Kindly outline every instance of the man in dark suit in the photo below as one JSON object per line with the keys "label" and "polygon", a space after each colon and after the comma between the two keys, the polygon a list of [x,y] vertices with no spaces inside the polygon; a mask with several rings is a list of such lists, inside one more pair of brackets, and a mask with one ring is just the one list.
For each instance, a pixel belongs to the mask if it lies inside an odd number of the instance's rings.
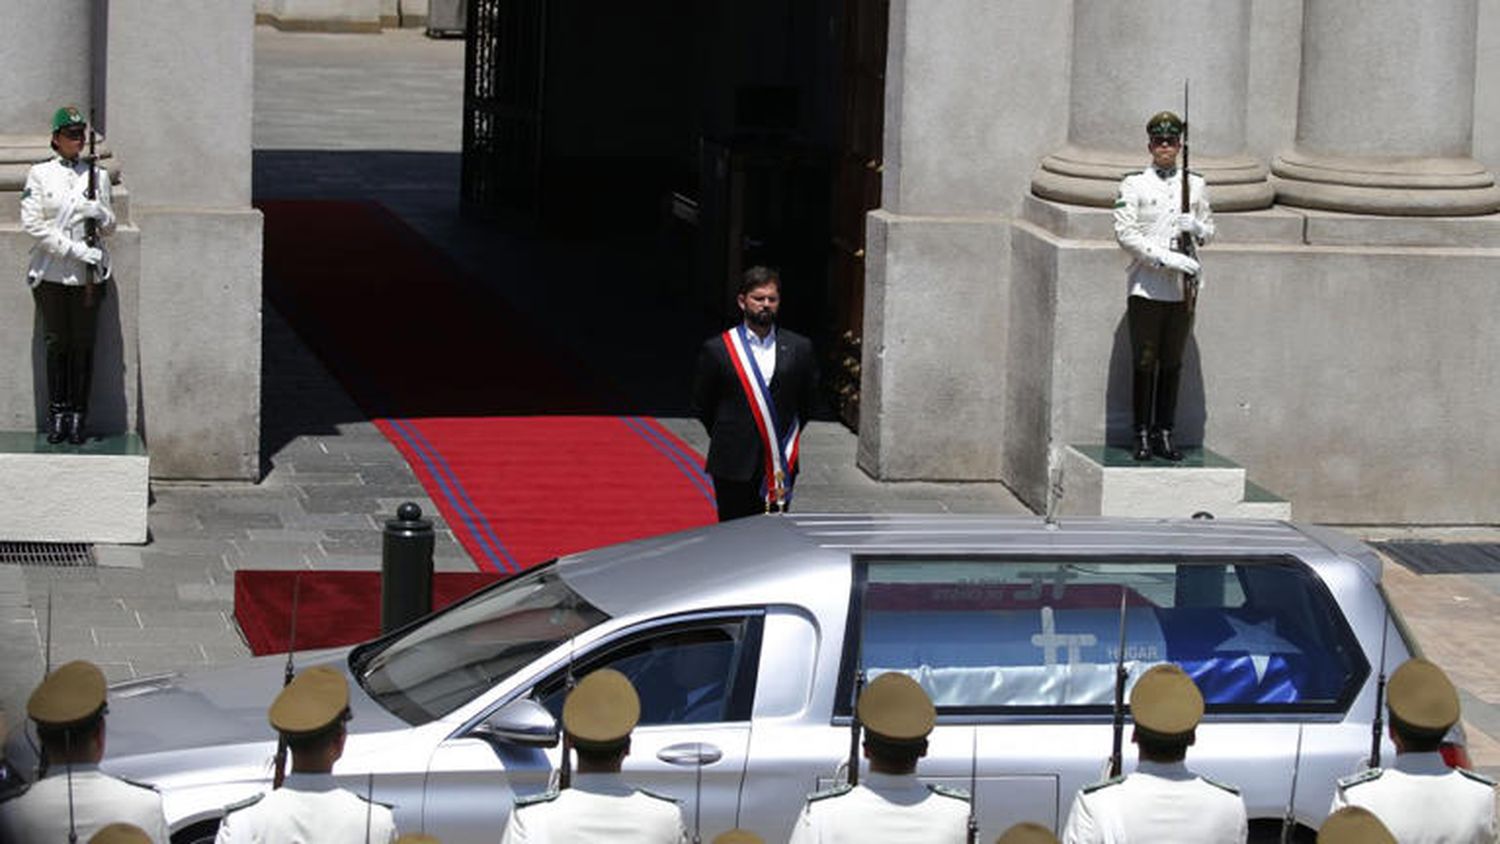
{"label": "man in dark suit", "polygon": [[706,471],[713,477],[719,521],[786,509],[797,470],[797,437],[812,411],[817,393],[817,366],[810,340],[775,324],[782,289],[778,272],[758,265],[746,271],[736,300],[744,318],[739,325],[705,341],[700,352],[693,383],[692,408],[711,436]]}

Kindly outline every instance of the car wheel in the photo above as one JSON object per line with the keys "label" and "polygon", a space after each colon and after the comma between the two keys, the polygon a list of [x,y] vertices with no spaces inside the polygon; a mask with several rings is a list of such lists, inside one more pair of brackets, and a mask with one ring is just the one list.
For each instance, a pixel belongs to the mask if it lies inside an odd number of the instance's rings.
{"label": "car wheel", "polygon": [[171,835],[171,844],[213,844],[220,824],[219,819],[215,818],[193,824]]}

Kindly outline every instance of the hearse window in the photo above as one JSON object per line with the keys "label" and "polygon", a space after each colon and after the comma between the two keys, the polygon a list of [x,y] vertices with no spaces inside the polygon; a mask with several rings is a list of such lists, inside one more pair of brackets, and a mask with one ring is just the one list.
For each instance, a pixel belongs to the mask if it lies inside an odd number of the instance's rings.
{"label": "hearse window", "polygon": [[857,561],[853,609],[859,644],[847,643],[839,711],[846,714],[854,662],[870,677],[897,670],[921,682],[941,710],[1015,713],[1092,712],[1111,705],[1124,597],[1124,659],[1132,680],[1154,664],[1170,661],[1181,665],[1199,684],[1211,712],[1340,711],[1347,707],[1369,667],[1327,588],[1303,563],[1284,557],[1246,559],[1128,558],[1049,559],[914,559]]}

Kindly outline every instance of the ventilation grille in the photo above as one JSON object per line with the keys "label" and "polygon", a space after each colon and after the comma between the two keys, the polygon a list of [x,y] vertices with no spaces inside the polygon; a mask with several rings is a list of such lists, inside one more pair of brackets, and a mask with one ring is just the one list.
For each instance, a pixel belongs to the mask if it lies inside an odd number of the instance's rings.
{"label": "ventilation grille", "polygon": [[60,568],[94,567],[96,563],[92,545],[84,543],[1,542],[0,543],[0,564]]}

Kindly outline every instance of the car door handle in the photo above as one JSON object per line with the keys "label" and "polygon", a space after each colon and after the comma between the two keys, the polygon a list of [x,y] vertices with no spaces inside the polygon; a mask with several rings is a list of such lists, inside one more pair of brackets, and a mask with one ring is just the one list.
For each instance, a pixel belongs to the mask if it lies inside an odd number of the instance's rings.
{"label": "car door handle", "polygon": [[724,754],[717,746],[705,743],[692,742],[675,744],[662,749],[657,753],[657,757],[660,761],[677,766],[687,766],[710,765],[720,760]]}

